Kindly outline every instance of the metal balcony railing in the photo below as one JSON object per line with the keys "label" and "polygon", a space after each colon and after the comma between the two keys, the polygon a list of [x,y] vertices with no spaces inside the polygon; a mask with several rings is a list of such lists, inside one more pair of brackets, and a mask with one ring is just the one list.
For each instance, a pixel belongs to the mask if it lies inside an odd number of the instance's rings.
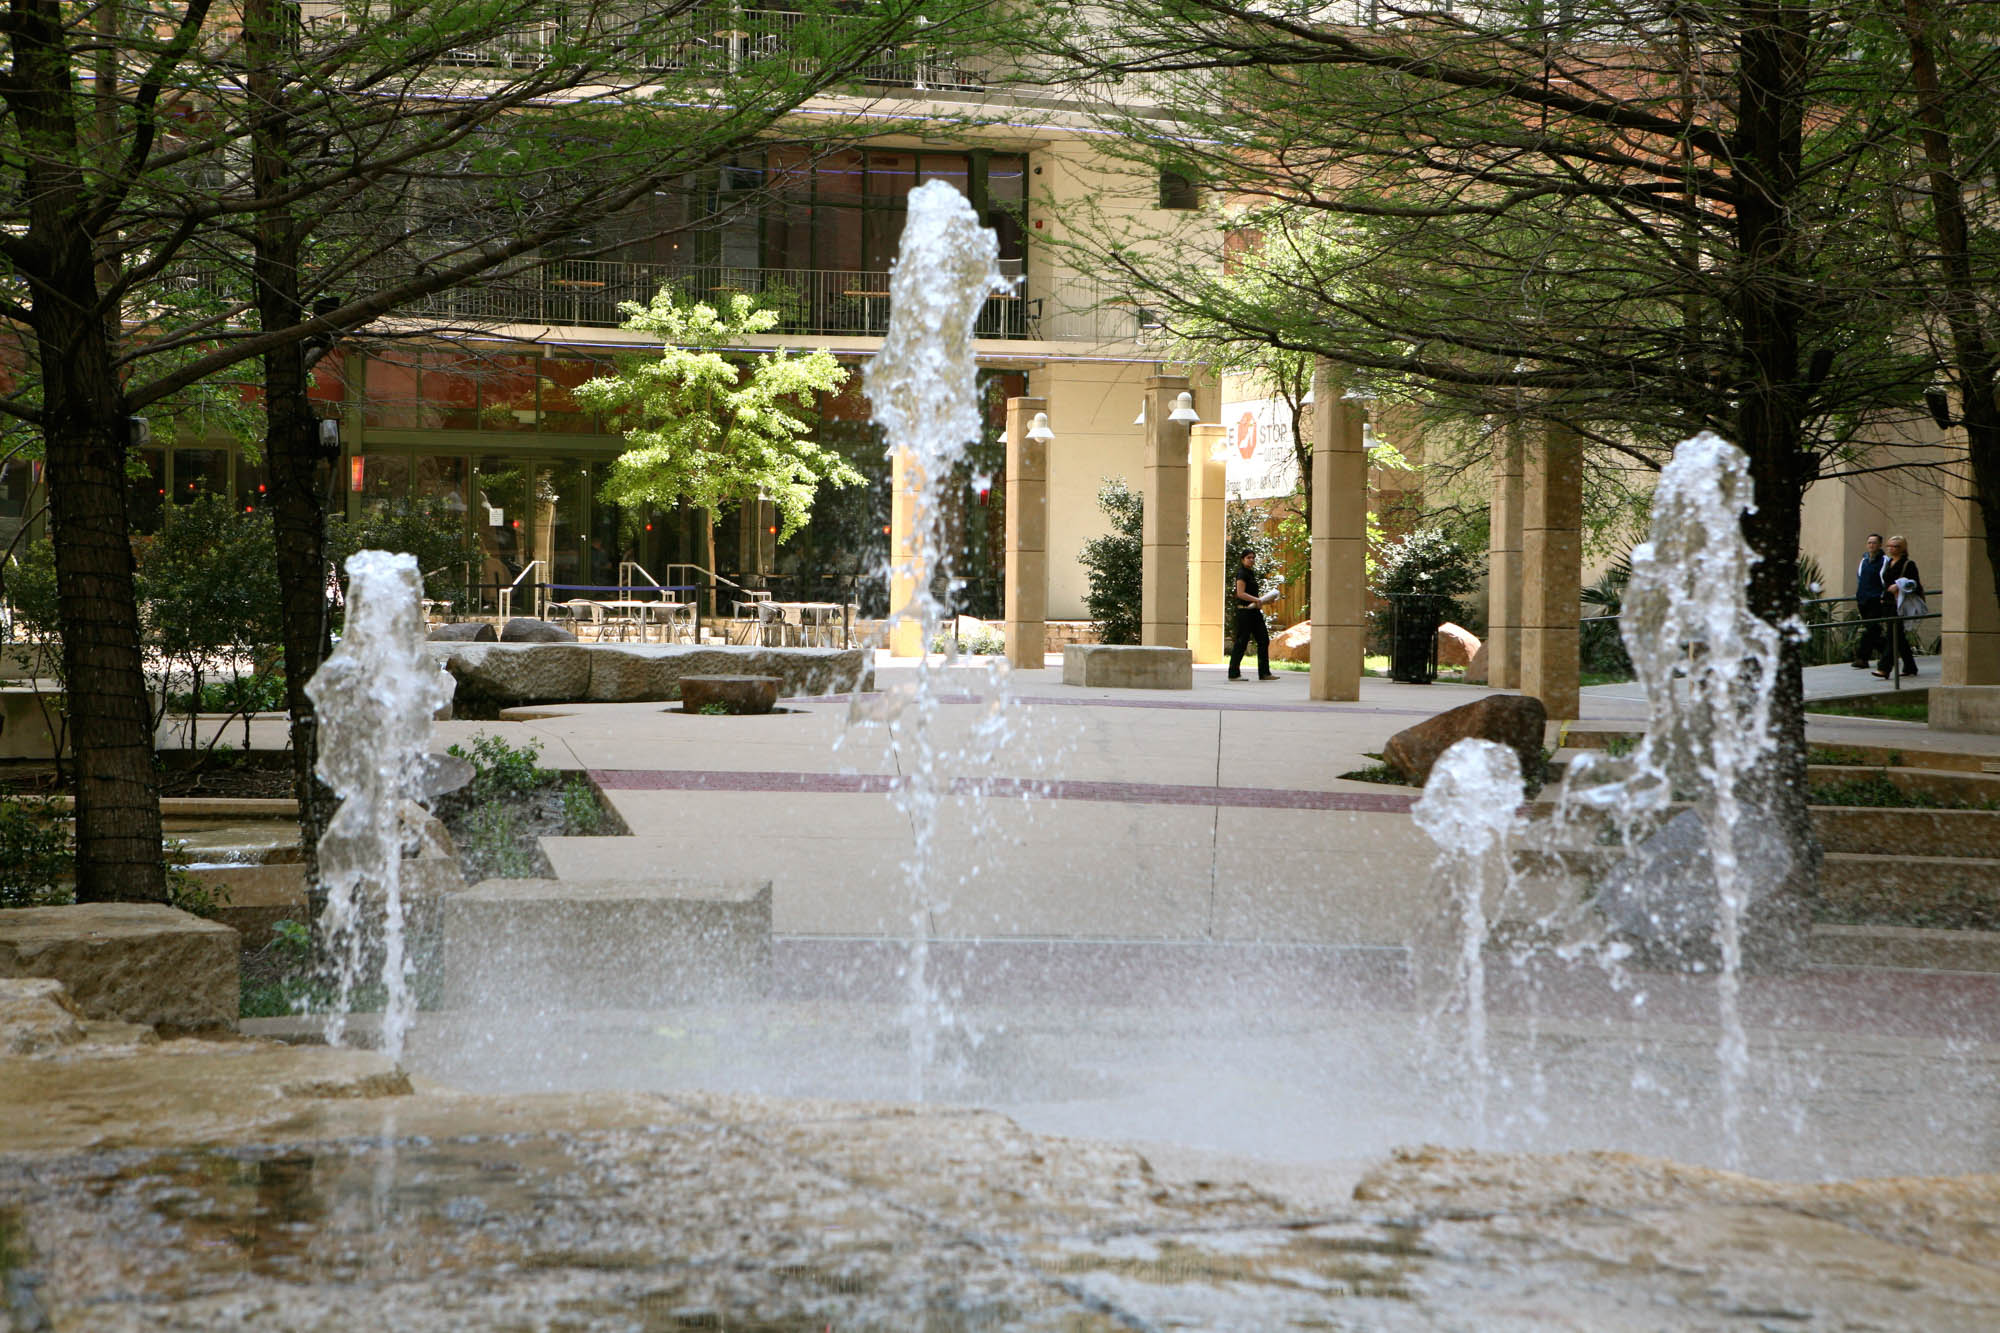
{"label": "metal balcony railing", "polygon": [[[573,14],[558,4],[506,31],[450,50],[444,63],[475,68],[535,68],[571,42],[583,46],[609,66],[637,73],[732,74],[772,60],[788,60],[796,72],[807,73],[827,52],[867,36],[871,20],[715,3],[687,7],[678,3],[654,5],[634,0],[630,3],[583,7]],[[983,90],[991,77],[939,43],[915,40],[878,53],[854,72],[862,83],[919,90]],[[302,11],[308,32],[343,32],[351,6],[340,0],[303,0]]]}
{"label": "metal balcony railing", "polygon": [[[781,315],[774,334],[882,336],[887,330],[890,302],[888,272],[749,268],[728,266],[690,266],[595,260],[564,260],[505,282],[438,293],[413,313],[490,322],[615,327],[622,323],[621,303],[647,304],[661,288],[675,288],[686,298],[717,302],[738,294],[755,295]],[[1035,305],[1015,292],[988,297],[975,332],[982,338],[1018,339],[1039,337]]]}

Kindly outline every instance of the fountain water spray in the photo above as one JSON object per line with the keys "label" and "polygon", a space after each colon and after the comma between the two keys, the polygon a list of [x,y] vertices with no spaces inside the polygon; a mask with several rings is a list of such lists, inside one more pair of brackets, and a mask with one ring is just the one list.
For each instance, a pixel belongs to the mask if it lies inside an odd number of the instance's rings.
{"label": "fountain water spray", "polygon": [[[1741,1092],[1748,1074],[1747,1040],[1739,1006],[1745,935],[1754,909],[1768,917],[1759,928],[1785,931],[1786,893],[1795,869],[1789,841],[1766,819],[1745,807],[1744,790],[1775,749],[1770,707],[1781,664],[1782,631],[1752,614],[1747,601],[1748,572],[1758,558],[1741,532],[1741,518],[1754,510],[1754,490],[1744,453],[1707,432],[1681,443],[1656,485],[1649,539],[1634,548],[1621,626],[1624,643],[1649,702],[1648,730],[1629,761],[1592,756],[1572,766],[1559,800],[1558,829],[1588,816],[1612,819],[1629,856],[1599,884],[1595,905],[1623,937],[1670,964],[1717,971],[1721,1121],[1724,1159],[1733,1166],[1740,1158]],[[1634,846],[1636,833],[1655,828],[1676,799],[1694,803],[1643,845]]]}
{"label": "fountain water spray", "polygon": [[1488,1130],[1487,1104],[1491,1070],[1487,1046],[1484,949],[1489,933],[1485,906],[1490,870],[1497,860],[1503,884],[1511,869],[1510,843],[1521,823],[1519,808],[1524,789],[1519,757],[1511,747],[1470,737],[1455,744],[1440,757],[1411,813],[1416,824],[1439,848],[1434,875],[1447,892],[1455,910],[1444,920],[1446,938],[1441,949],[1418,948],[1419,994],[1435,989],[1422,984],[1426,964],[1441,958],[1448,963],[1448,983],[1439,1013],[1460,1015],[1460,1073],[1469,1098],[1475,1144],[1484,1144]]}
{"label": "fountain water spray", "polygon": [[976,323],[988,294],[1007,289],[998,264],[998,237],[980,224],[969,202],[946,182],[930,182],[910,192],[900,249],[890,275],[891,316],[881,351],[866,369],[865,381],[875,417],[883,426],[899,482],[891,503],[906,508],[912,549],[893,553],[891,588],[908,590],[884,630],[891,636],[916,630],[918,683],[890,723],[906,765],[895,798],[913,826],[913,854],[904,866],[910,893],[910,954],[907,967],[911,1097],[921,1101],[939,1026],[948,1017],[928,972],[931,917],[937,908],[933,852],[939,809],[948,787],[934,732],[939,699],[927,652],[943,610],[931,587],[945,557],[939,494],[955,463],[982,432],[973,341]]}
{"label": "fountain water spray", "polygon": [[342,801],[319,845],[320,873],[328,896],[320,924],[324,945],[334,954],[338,969],[338,998],[327,1020],[327,1042],[337,1045],[367,957],[374,911],[380,910],[381,979],[387,993],[382,1032],[383,1050],[399,1060],[413,1009],[407,973],[401,869],[408,831],[404,816],[409,803],[424,793],[435,713],[452,698],[453,684],[423,652],[422,582],[413,555],[362,550],[349,558],[346,624],[341,642],[305,687],[321,719],[318,772]]}

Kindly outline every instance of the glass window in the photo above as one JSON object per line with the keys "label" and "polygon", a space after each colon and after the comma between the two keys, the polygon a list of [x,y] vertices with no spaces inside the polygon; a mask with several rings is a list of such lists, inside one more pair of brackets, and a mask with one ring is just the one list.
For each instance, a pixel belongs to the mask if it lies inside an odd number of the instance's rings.
{"label": "glass window", "polygon": [[597,433],[600,429],[596,414],[585,409],[575,401],[571,391],[588,380],[611,374],[614,368],[610,363],[587,359],[548,357],[541,361],[542,384],[541,389],[542,427],[548,431],[574,433]]}
{"label": "glass window", "polygon": [[11,544],[41,504],[41,462],[14,460],[0,464],[0,550]]}
{"label": "glass window", "polygon": [[235,500],[238,509],[243,512],[253,512],[264,509],[268,502],[268,472],[261,463],[253,463],[239,456],[236,467]]}
{"label": "glass window", "polygon": [[435,353],[426,357],[421,376],[421,392],[425,407],[425,425],[438,429],[475,430],[478,424],[479,378],[477,359],[456,353]]}
{"label": "glass window", "polygon": [[482,429],[501,431],[532,431],[536,429],[538,417],[537,396],[538,357],[490,357],[481,385],[479,417]]}
{"label": "glass window", "polygon": [[372,453],[353,457],[350,475],[350,487],[356,493],[361,511],[377,508],[389,501],[407,498],[411,464],[409,456],[400,454]]}
{"label": "glass window", "polygon": [[420,389],[418,359],[414,353],[397,350],[382,356],[370,357],[366,363],[366,386],[364,420],[366,426],[393,429],[418,429],[426,426]]}
{"label": "glass window", "polygon": [[993,154],[988,161],[986,180],[986,190],[989,203],[994,206],[1019,204],[1025,201],[1027,162],[1024,156],[1016,154]]}
{"label": "glass window", "polygon": [[970,181],[968,160],[965,154],[926,153],[921,155],[918,172],[920,184],[935,180],[943,180],[949,183],[962,194],[970,197]]}
{"label": "glass window", "polygon": [[415,460],[415,495],[420,498],[441,498],[446,508],[462,515],[466,510],[466,481],[467,459],[456,455],[419,455]]}
{"label": "glass window", "polygon": [[173,483],[174,499],[177,504],[186,504],[205,493],[229,497],[228,476],[229,454],[226,450],[204,449],[175,449],[173,456]]}
{"label": "glass window", "polygon": [[557,585],[556,596],[577,595],[578,587],[593,582],[588,576],[591,564],[588,530],[590,483],[587,467],[579,461],[565,460],[539,465],[535,471],[535,502],[534,551],[548,575],[544,581]]}
{"label": "glass window", "polygon": [[480,554],[478,577],[482,604],[493,607],[498,588],[511,583],[525,565],[528,530],[526,519],[527,465],[523,459],[491,455],[472,459],[472,528]]}
{"label": "glass window", "polygon": [[161,530],[166,493],[166,470],[164,449],[141,449],[130,452],[131,465],[128,475],[128,519],[131,533],[143,535],[157,533]]}

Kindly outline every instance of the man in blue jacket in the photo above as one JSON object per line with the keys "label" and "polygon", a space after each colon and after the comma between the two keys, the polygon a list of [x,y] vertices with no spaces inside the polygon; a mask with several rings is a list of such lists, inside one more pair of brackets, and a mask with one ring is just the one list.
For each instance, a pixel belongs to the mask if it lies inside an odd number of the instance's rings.
{"label": "man in blue jacket", "polygon": [[1894,605],[1884,581],[1883,571],[1887,560],[1880,533],[1870,533],[1867,538],[1867,550],[1857,566],[1855,600],[1863,623],[1850,666],[1859,669],[1869,668],[1887,641],[1887,618],[1895,616]]}

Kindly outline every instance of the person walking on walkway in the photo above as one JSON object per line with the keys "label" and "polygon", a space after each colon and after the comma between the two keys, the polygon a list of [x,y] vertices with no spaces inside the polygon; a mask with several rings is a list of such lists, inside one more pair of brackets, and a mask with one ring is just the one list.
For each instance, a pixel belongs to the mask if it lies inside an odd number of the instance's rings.
{"label": "person walking on walkway", "polygon": [[1883,567],[1883,583],[1896,608],[1878,667],[1873,674],[1879,678],[1888,678],[1897,657],[1901,659],[1901,675],[1914,675],[1918,673],[1908,629],[1901,615],[1906,598],[1922,596],[1923,586],[1918,566],[1909,558],[1907,544],[1902,535],[1893,535],[1887,539],[1887,558]]}
{"label": "person walking on walkway", "polygon": [[1855,596],[1861,627],[1850,666],[1859,669],[1867,669],[1883,651],[1890,621],[1895,612],[1882,572],[1887,559],[1880,533],[1869,533],[1866,540],[1866,553],[1861,557],[1856,573]]}
{"label": "person walking on walkway", "polygon": [[1233,599],[1236,609],[1234,642],[1228,665],[1228,679],[1242,680],[1241,665],[1248,644],[1254,640],[1257,646],[1258,680],[1276,680],[1269,666],[1269,633],[1262,608],[1277,597],[1277,591],[1261,594],[1254,551],[1245,550],[1233,586]]}

